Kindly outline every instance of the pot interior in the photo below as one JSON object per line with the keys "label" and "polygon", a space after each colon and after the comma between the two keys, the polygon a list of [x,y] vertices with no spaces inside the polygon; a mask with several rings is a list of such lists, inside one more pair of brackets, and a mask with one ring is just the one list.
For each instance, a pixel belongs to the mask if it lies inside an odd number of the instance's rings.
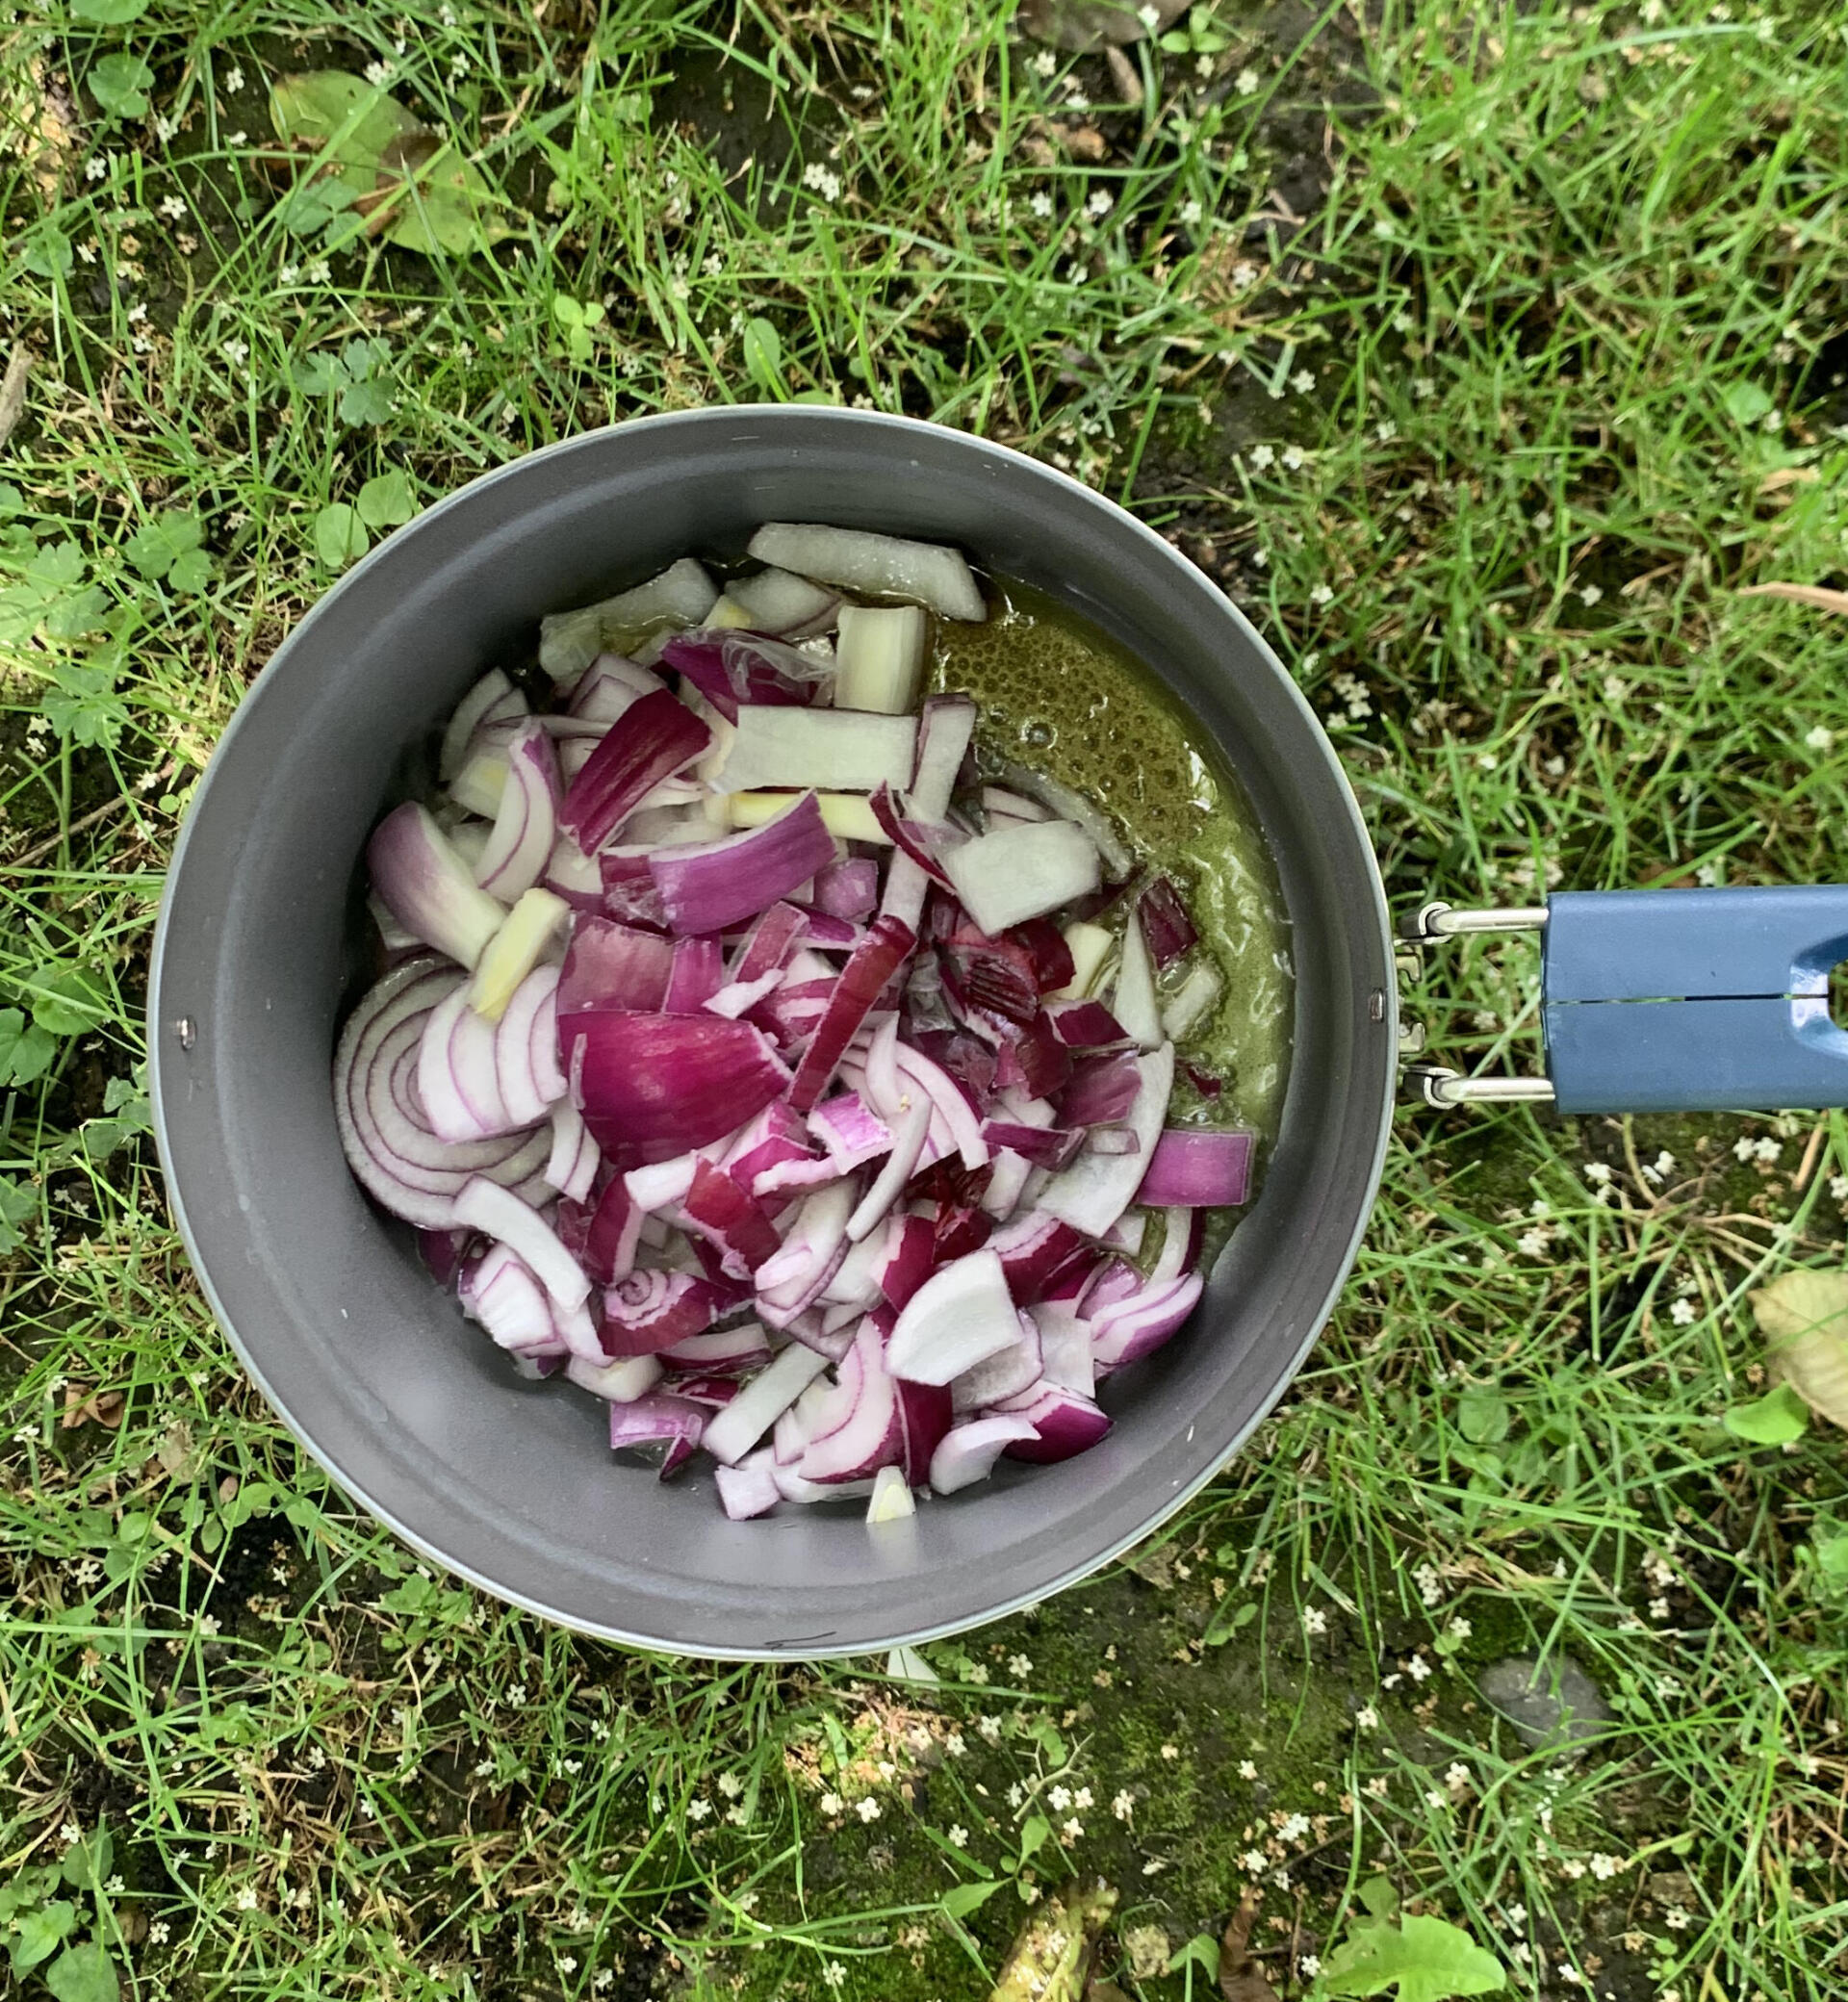
{"label": "pot interior", "polygon": [[[1347,1274],[1376,1183],[1390,1111],[1396,1036],[1390,937],[1373,853],[1327,740],[1272,654],[1217,590],[1158,537],[1083,487],[1015,454],[945,429],[870,414],[778,406],[639,420],[517,461],[429,510],[340,581],[281,648],[234,721],[197,795],[168,883],[149,1002],[158,1131],[182,1228],[218,1317],[265,1394],[342,1485],[427,1553],[504,1597],[588,1631],[675,1650],[727,1656],[847,1654],[954,1630],[1031,1602],[1097,1566],[1174,1508],[1245,1439],[1297,1369]],[[689,551],[733,552],[770,519],[822,521],[960,544],[980,563],[1057,595],[1149,664],[1222,748],[1264,825],[1290,917],[1296,995],[1291,1082],[1263,1192],[1215,1268],[1194,1323],[1165,1348],[1102,1387],[1116,1428],[1098,1448],[1060,1467],[1017,1468],[873,1533],[852,1503],[728,1523],[705,1474],[665,1484],[608,1454],[602,1405],[572,1386],[525,1382],[428,1276],[404,1231],[374,1212],[346,1170],[334,1128],[328,1072],[339,1014],[354,973],[351,916],[356,859],[411,747],[487,666],[529,654],[540,616],[624,588]]]}

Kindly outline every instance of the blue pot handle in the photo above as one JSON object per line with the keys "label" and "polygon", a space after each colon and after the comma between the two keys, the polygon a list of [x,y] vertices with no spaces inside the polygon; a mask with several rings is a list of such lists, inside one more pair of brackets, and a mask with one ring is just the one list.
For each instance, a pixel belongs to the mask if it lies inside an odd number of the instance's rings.
{"label": "blue pot handle", "polygon": [[1829,1013],[1829,970],[1848,954],[1848,885],[1758,888],[1560,893],[1529,909],[1467,911],[1428,903],[1403,928],[1414,946],[1476,932],[1541,931],[1546,1078],[1466,1078],[1429,1064],[1412,1066],[1411,1080],[1432,1105],[1521,1098],[1547,1099],[1570,1114],[1848,1107],[1848,1037]]}

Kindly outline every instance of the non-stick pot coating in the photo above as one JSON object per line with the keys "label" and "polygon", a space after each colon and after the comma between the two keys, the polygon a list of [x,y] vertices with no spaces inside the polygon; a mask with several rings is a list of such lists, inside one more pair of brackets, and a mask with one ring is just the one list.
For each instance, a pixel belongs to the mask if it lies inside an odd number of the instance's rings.
{"label": "non-stick pot coating", "polygon": [[[150,1007],[158,1127],[174,1203],[196,1266],[233,1346],[284,1419],[343,1486],[423,1551],[502,1596],[592,1633],[720,1656],[846,1654],[962,1629],[1036,1600],[1095,1567],[1164,1518],[1246,1438],[1297,1369],[1347,1274],[1377,1181],[1390,1108],[1396,1034],[1390,942],[1378,874],[1358,813],[1326,739],[1273,654],[1214,587],[1156,535],[1078,483],[1001,448],[911,421],[827,408],[727,408],[641,420],[564,443],[487,475],[419,518],[344,578],[280,648],[234,720],[199,790],[178,850],[156,945]],[[638,581],[686,551],[734,552],[767,519],[831,522],[960,544],[980,562],[1058,594],[1145,659],[1221,743],[1253,799],[1276,858],[1292,924],[1298,1012],[1283,1127],[1261,1199],[1238,1230],[1185,1334],[1103,1389],[1116,1427],[1098,1449],[1057,1468],[1016,1468],[874,1534],[847,1504],[730,1524],[705,1474],[667,1484],[608,1455],[602,1405],[573,1387],[526,1383],[424,1271],[406,1232],[379,1218],[346,1170],[335,1133],[328,1066],[349,966],[344,941],[355,862],[403,754],[487,666],[528,651],[539,617]]]}

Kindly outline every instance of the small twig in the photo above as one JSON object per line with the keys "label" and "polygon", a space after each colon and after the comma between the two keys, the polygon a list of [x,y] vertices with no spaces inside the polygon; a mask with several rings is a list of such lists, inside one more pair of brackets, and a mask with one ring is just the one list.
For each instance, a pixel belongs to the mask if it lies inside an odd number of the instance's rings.
{"label": "small twig", "polygon": [[1800,1194],[1806,1187],[1815,1167],[1825,1134],[1825,1126],[1819,1123],[1811,1132],[1798,1169],[1792,1183],[1792,1193]]}
{"label": "small twig", "polygon": [[[71,823],[68,829],[47,838],[19,858],[7,863],[9,868],[23,870],[77,834],[88,829],[131,802],[128,795],[124,793],[93,808]],[[169,780],[173,775],[174,767],[170,764],[160,773],[162,781]]]}
{"label": "small twig", "polygon": [[31,360],[30,353],[23,344],[17,344],[12,350],[4,377],[0,382],[0,448],[4,448],[25,409],[27,383]]}
{"label": "small twig", "polygon": [[1768,583],[1739,588],[1735,595],[1742,597],[1770,597],[1839,613],[1848,613],[1848,592],[1819,586],[1775,581]]}

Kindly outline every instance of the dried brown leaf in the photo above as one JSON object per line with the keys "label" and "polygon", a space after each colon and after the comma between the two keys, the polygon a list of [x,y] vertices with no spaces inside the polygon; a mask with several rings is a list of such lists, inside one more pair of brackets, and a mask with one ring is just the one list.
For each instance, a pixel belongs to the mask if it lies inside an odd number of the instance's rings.
{"label": "dried brown leaf", "polygon": [[1769,583],[1740,588],[1736,595],[1743,597],[1769,597],[1838,613],[1848,613],[1848,592],[1826,587],[1777,581]]}

